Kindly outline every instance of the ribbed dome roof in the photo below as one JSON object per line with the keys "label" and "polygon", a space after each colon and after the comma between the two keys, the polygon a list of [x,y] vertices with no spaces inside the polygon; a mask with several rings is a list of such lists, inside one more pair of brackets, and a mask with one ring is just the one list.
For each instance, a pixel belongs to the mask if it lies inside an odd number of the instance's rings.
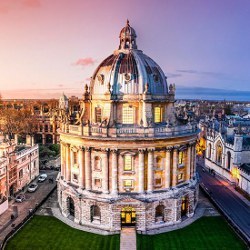
{"label": "ribbed dome roof", "polygon": [[168,90],[166,78],[162,70],[156,62],[139,50],[137,50],[136,41],[136,34],[134,29],[128,24],[120,31],[120,45],[118,50],[104,60],[102,62],[97,68],[92,77],[90,88],[91,95],[101,95],[109,91],[114,95],[122,95],[126,94],[135,95],[142,94],[146,92],[152,95],[163,96],[168,94]]}

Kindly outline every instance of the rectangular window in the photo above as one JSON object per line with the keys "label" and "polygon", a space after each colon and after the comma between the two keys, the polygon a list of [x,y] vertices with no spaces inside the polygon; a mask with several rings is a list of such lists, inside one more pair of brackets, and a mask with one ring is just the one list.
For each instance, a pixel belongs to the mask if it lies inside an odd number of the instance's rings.
{"label": "rectangular window", "polygon": [[78,175],[77,174],[73,174],[73,180],[74,182],[78,182]]}
{"label": "rectangular window", "polygon": [[156,178],[155,181],[155,186],[159,186],[157,187],[162,186],[162,178]]}
{"label": "rectangular window", "polygon": [[124,171],[132,171],[132,156],[129,155],[125,155],[124,158]]}
{"label": "rectangular window", "polygon": [[178,176],[178,182],[184,181],[183,180],[183,173],[179,173]]}
{"label": "rectangular window", "polygon": [[102,187],[102,184],[101,179],[94,179],[94,183],[95,187],[100,188]]}
{"label": "rectangular window", "polygon": [[161,123],[162,121],[162,108],[160,107],[155,107],[154,110],[154,122],[157,123]]}
{"label": "rectangular window", "polygon": [[123,106],[122,117],[122,123],[125,124],[134,124],[134,108],[130,105],[125,105]]}
{"label": "rectangular window", "polygon": [[78,157],[77,156],[77,152],[73,152],[74,165],[75,164],[77,164]]}
{"label": "rectangular window", "polygon": [[96,123],[101,123],[102,119],[102,111],[100,107],[96,107],[95,110],[95,119]]}
{"label": "rectangular window", "polygon": [[132,188],[133,186],[133,180],[124,180],[123,183],[124,188]]}
{"label": "rectangular window", "polygon": [[179,157],[178,161],[179,165],[182,165],[183,163],[184,154],[183,151],[180,151],[179,153]]}

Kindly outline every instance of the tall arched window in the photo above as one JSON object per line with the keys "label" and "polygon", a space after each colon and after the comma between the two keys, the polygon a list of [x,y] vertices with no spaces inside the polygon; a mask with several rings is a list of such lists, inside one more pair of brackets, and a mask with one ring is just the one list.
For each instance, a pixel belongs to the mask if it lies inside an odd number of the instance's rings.
{"label": "tall arched window", "polygon": [[23,170],[22,168],[19,172],[19,179],[22,179],[23,177]]}
{"label": "tall arched window", "polygon": [[92,205],[90,209],[90,214],[91,212],[90,216],[91,218],[91,222],[95,222],[100,223],[101,219],[101,212],[99,206],[95,205]]}
{"label": "tall arched window", "polygon": [[165,209],[164,205],[158,205],[155,210],[155,221],[158,222],[163,222],[164,220],[164,209]]}
{"label": "tall arched window", "polygon": [[157,123],[161,123],[163,120],[163,116],[162,107],[155,107],[154,110],[154,122]]}
{"label": "tall arched window", "polygon": [[102,119],[102,109],[100,107],[96,107],[95,110],[95,122],[97,123],[101,123]]}
{"label": "tall arched window", "polygon": [[208,158],[211,158],[211,143],[209,143],[208,148]]}
{"label": "tall arched window", "polygon": [[227,169],[229,169],[230,171],[231,161],[231,154],[228,150],[227,155]]}
{"label": "tall arched window", "polygon": [[97,170],[101,170],[101,158],[99,156],[95,156],[94,161],[94,169]]}
{"label": "tall arched window", "polygon": [[135,118],[134,109],[132,105],[123,105],[122,116],[122,123],[125,124],[134,124]]}
{"label": "tall arched window", "polygon": [[222,147],[221,142],[218,142],[216,146],[216,162],[221,165],[222,163]]}

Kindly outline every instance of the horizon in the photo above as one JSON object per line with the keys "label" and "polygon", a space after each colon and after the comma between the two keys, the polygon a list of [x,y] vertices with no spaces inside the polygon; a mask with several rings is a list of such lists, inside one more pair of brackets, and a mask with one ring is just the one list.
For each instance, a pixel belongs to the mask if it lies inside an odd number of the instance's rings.
{"label": "horizon", "polygon": [[[137,34],[138,49],[143,50],[145,54],[150,56],[162,69],[168,78],[168,84],[174,83],[178,86],[195,88],[199,87],[241,91],[250,91],[250,58],[246,55],[250,48],[250,36],[248,10],[250,6],[250,2],[245,0],[237,3],[233,0],[211,1],[204,3],[194,0],[187,2],[173,1],[161,2],[156,5],[151,1],[129,1],[125,4],[121,1],[112,1],[107,5],[101,1],[95,0],[88,3],[78,0],[69,2],[56,0],[52,2],[47,0],[14,1],[0,1],[0,27],[2,31],[0,35],[0,65],[1,69],[0,80],[0,92],[4,97],[7,90],[9,96],[18,94],[18,90],[22,89],[24,98],[32,90],[41,88],[46,89],[47,93],[33,93],[37,99],[44,96],[53,97],[56,89],[57,95],[70,89],[69,93],[79,93],[83,88],[83,84],[88,83],[97,66],[119,46],[119,32],[125,25],[127,17]],[[97,17],[93,19],[93,8]],[[134,4],[132,9],[129,4]]]}

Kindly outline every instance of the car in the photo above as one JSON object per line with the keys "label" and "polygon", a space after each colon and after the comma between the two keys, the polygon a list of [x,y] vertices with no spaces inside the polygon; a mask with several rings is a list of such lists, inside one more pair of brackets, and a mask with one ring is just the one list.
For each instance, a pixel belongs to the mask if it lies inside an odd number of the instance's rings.
{"label": "car", "polygon": [[25,200],[25,196],[22,194],[20,194],[16,196],[15,201],[19,203],[21,203]]}
{"label": "car", "polygon": [[38,187],[39,186],[35,183],[31,183],[33,184],[30,184],[27,190],[29,192],[35,192]]}
{"label": "car", "polygon": [[47,174],[41,174],[38,178],[38,182],[42,182],[46,180],[47,178]]}

